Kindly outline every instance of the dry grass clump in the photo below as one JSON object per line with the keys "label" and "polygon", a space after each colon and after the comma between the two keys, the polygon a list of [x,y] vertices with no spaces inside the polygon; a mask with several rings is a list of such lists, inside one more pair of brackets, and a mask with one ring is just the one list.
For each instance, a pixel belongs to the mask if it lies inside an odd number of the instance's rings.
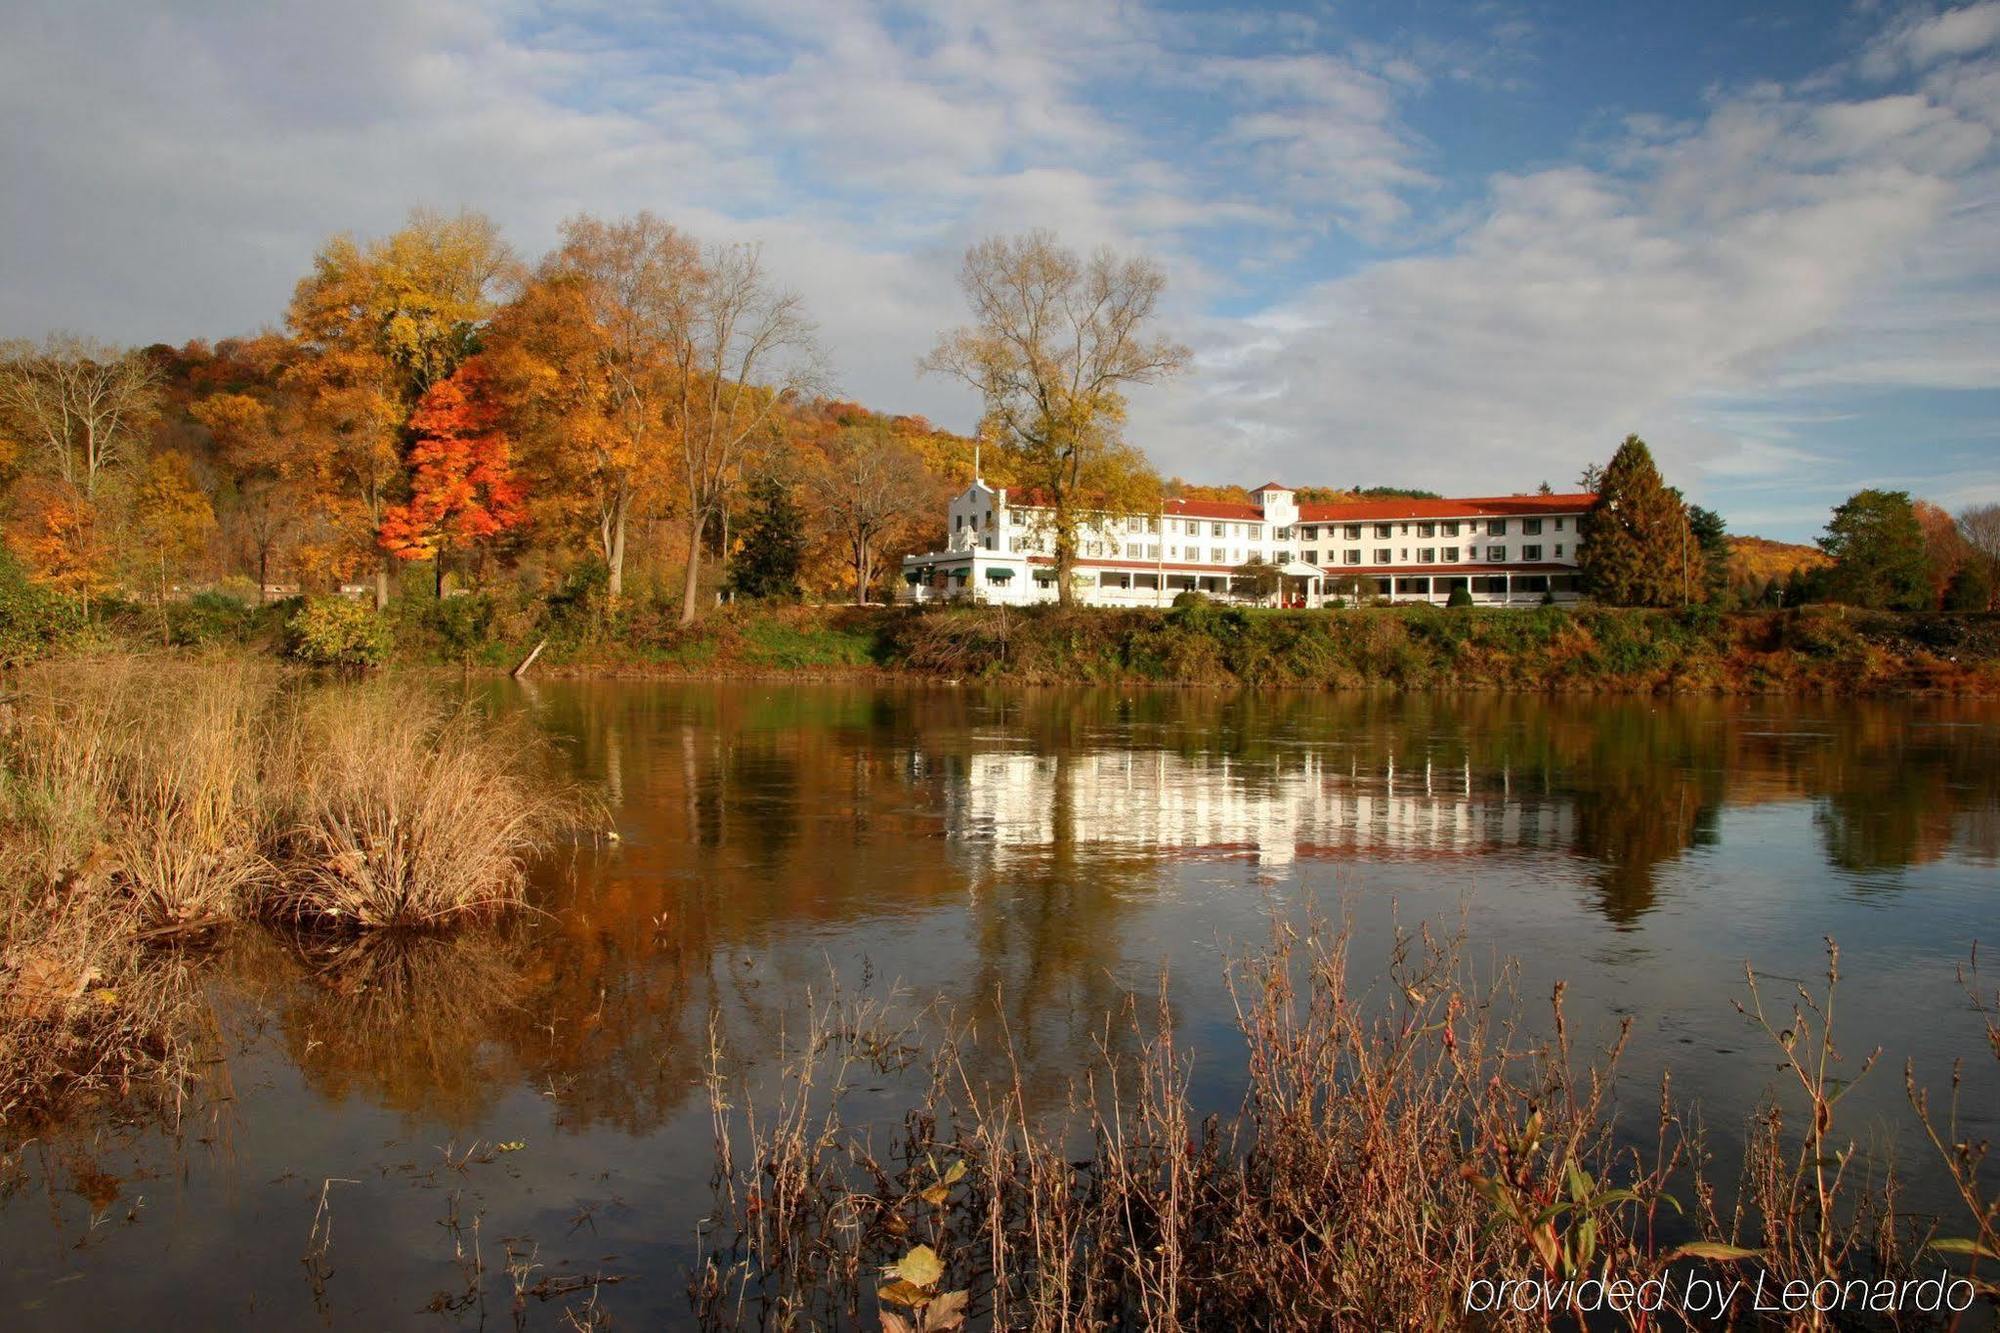
{"label": "dry grass clump", "polygon": [[[1199,1116],[1163,992],[1157,1015],[1127,1014],[1137,1055],[1101,1058],[1053,1114],[1035,1109],[1017,1071],[994,1086],[970,1073],[965,1025],[928,1035],[838,1003],[820,1005],[766,1105],[730,1089],[718,1044],[710,1068],[721,1245],[697,1265],[690,1294],[704,1324],[949,1330],[973,1319],[1006,1328],[1536,1328],[1576,1326],[1574,1310],[1508,1307],[1467,1314],[1473,1281],[1682,1283],[1700,1265],[1732,1282],[1754,1264],[1778,1279],[1900,1281],[1950,1255],[1977,1255],[1995,1216],[1975,1182],[1962,1189],[1977,1215],[1972,1238],[1932,1242],[1933,1219],[1898,1217],[1893,1182],[1865,1180],[1856,1146],[1836,1128],[1839,1054],[1818,1024],[1831,1018],[1835,968],[1823,994],[1806,991],[1774,1048],[1808,1103],[1802,1135],[1772,1108],[1754,1124],[1743,1178],[1727,1203],[1708,1180],[1702,1146],[1662,1088],[1643,1134],[1619,1135],[1611,1092],[1625,1029],[1604,1048],[1579,1054],[1558,985],[1538,1037],[1517,1026],[1506,986],[1473,987],[1452,941],[1402,939],[1379,990],[1352,988],[1343,937],[1317,927],[1233,968],[1249,1065],[1241,1110],[1229,1119]],[[928,1084],[885,1148],[842,1110],[850,1089],[913,1062]],[[1587,1325],[1653,1327],[1654,1313],[1597,1309]]]}
{"label": "dry grass clump", "polygon": [[531,736],[403,686],[316,683],[272,665],[217,659],[117,657],[73,660],[20,673],[0,699],[0,1118],[59,1087],[129,1086],[139,1074],[176,1063],[184,989],[169,983],[187,960],[168,946],[259,915],[340,930],[441,923],[521,901],[527,860],[582,814],[575,797],[550,782]]}
{"label": "dry grass clump", "polygon": [[578,818],[575,796],[555,786],[537,762],[542,744],[524,728],[498,727],[482,715],[374,685],[303,697],[287,721],[274,761],[282,808],[279,858],[287,872],[269,895],[270,911],[312,925],[340,929],[433,926],[452,918],[520,904],[529,860]]}
{"label": "dry grass clump", "polygon": [[18,893],[78,875],[111,891],[148,927],[181,927],[241,916],[272,869],[259,850],[263,835],[259,766],[263,719],[279,685],[277,669],[224,660],[168,667],[141,657],[78,661],[29,674],[0,711],[0,876]]}

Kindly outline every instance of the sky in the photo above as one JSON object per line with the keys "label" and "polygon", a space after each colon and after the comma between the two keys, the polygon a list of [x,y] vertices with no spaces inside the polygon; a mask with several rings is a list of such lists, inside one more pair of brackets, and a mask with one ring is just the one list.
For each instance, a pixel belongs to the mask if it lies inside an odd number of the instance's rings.
{"label": "sky", "polygon": [[64,328],[125,344],[232,336],[273,324],[327,236],[392,231],[413,206],[487,211],[525,257],[548,249],[564,216],[652,210],[705,239],[760,243],[770,268],[809,303],[842,396],[969,431],[979,408],[967,390],[916,370],[939,333],[966,318],[956,274],[966,247],[986,235],[1049,227],[1071,246],[1152,254],[1170,275],[1160,325],[1195,351],[1184,377],[1133,392],[1128,432],[1164,472],[1203,482],[1408,485],[1467,495],[1566,486],[1632,431],[1649,440],[1668,480],[1745,532],[1803,541],[1851,490],[1894,486],[1955,508],[2000,499],[2000,0],[1941,7],[1882,3],[1364,2],[1277,8],[1086,0],[747,0],[743,3],[234,0],[0,0],[0,338]]}

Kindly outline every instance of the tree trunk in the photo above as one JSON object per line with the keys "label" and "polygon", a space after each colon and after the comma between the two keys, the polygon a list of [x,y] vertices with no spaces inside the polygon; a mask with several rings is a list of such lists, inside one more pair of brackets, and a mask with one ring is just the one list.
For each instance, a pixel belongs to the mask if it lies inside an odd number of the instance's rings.
{"label": "tree trunk", "polygon": [[701,514],[692,519],[689,526],[687,551],[684,576],[683,601],[679,624],[685,626],[693,623],[697,616],[697,601],[702,540],[706,526],[706,514]]}
{"label": "tree trunk", "polygon": [[440,548],[434,558],[434,599],[441,601],[443,596],[445,573],[445,561],[443,549]]}
{"label": "tree trunk", "polygon": [[855,598],[857,605],[868,605],[868,575],[865,543],[858,540],[853,542],[853,554],[852,561],[855,577]]}
{"label": "tree trunk", "polygon": [[1066,609],[1073,608],[1075,599],[1072,578],[1075,561],[1074,537],[1059,531],[1056,540],[1055,558],[1057,578],[1058,605]]}
{"label": "tree trunk", "polygon": [[375,577],[374,605],[378,612],[386,609],[390,600],[390,577],[389,558],[385,552],[378,560]]}
{"label": "tree trunk", "polygon": [[628,501],[621,498],[614,503],[607,534],[608,538],[605,555],[608,573],[607,582],[607,595],[614,601],[622,596]]}
{"label": "tree trunk", "polygon": [[259,582],[259,604],[263,606],[268,600],[268,570],[269,550],[268,546],[260,546],[258,554]]}

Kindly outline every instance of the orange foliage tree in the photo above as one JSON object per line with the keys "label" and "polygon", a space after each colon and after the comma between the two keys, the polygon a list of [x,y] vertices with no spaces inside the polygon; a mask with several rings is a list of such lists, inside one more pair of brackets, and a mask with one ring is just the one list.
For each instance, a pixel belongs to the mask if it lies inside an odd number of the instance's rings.
{"label": "orange foliage tree", "polygon": [[415,438],[407,458],[410,475],[410,498],[385,510],[377,538],[383,550],[403,560],[434,560],[440,596],[449,552],[476,547],[518,527],[525,521],[524,491],[513,471],[510,445],[483,361],[476,357],[428,390],[409,419]]}
{"label": "orange foliage tree", "polygon": [[76,485],[60,480],[36,478],[24,483],[17,494],[17,520],[8,530],[8,543],[36,580],[82,600],[87,608],[90,597],[114,586],[110,570],[112,554],[99,506]]}

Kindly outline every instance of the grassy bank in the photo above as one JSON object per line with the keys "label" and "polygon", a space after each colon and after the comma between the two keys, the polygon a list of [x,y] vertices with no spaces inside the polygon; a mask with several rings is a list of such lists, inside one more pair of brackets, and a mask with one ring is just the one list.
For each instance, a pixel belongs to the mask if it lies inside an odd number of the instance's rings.
{"label": "grassy bank", "polygon": [[1201,605],[1156,610],[824,607],[751,604],[714,608],[693,626],[681,627],[675,602],[639,594],[613,607],[589,587],[521,601],[481,594],[443,599],[406,594],[379,615],[356,603],[286,601],[258,607],[210,594],[160,607],[115,606],[87,624],[47,598],[0,598],[0,659],[58,656],[87,644],[220,648],[327,663],[507,669],[545,642],[538,670],[690,676],[787,675],[808,678],[887,676],[1048,684],[1078,683],[1650,693],[2000,696],[2000,615],[1863,612],[1835,606],[1732,613],[1553,606],[1509,611],[1398,606],[1298,613]]}
{"label": "grassy bank", "polygon": [[176,1059],[175,997],[185,991],[183,945],[252,919],[315,932],[437,927],[519,902],[528,859],[574,816],[577,806],[533,767],[534,741],[409,688],[370,683],[311,683],[297,670],[242,657],[183,659],[158,656],[73,659],[17,672],[0,695],[0,1119],[60,1087],[129,1082]]}
{"label": "grassy bank", "polygon": [[[1530,1015],[1505,985],[1474,985],[1454,940],[1404,938],[1377,986],[1357,986],[1343,937],[1318,927],[1231,967],[1246,1066],[1240,1111],[1203,1117],[1193,1090],[1193,1052],[1178,1044],[1167,999],[1126,1013],[1128,1058],[1105,1056],[1078,1073],[1066,1108],[1037,1110],[1003,1031],[997,1079],[975,1071],[973,1030],[933,1014],[899,1015],[871,1002],[821,1002],[786,1050],[778,1091],[761,1097],[733,1083],[721,1048],[709,1060],[720,1233],[690,1288],[705,1325],[946,1330],[966,1325],[1029,1329],[1680,1327],[1703,1322],[1666,1299],[1698,1274],[1727,1290],[1739,1277],[1839,1294],[1841,1317],[1757,1314],[1740,1295],[1726,1320],[1733,1327],[1867,1326],[1866,1311],[1900,1308],[1895,1327],[1957,1327],[1914,1306],[1869,1303],[1951,1266],[1956,1309],[1992,1316],[2000,1202],[1950,1108],[1934,1108],[1911,1071],[1910,1112],[1959,1196],[1943,1217],[1901,1207],[1893,1161],[1871,1157],[1837,1105],[1877,1056],[1843,1060],[1832,1031],[1839,953],[1830,940],[1824,981],[1763,994],[1750,973],[1738,1008],[1778,1070],[1778,1092],[1749,1118],[1740,1164],[1711,1160],[1694,1109],[1676,1101],[1669,1079],[1622,1124],[1613,1086],[1630,1019],[1605,1049],[1577,1035],[1558,984],[1546,1012]],[[849,1115],[858,1092],[908,1068],[927,1090],[895,1126]],[[2000,1002],[1968,975],[1967,993],[2000,1057]],[[1605,1286],[1662,1283],[1660,1302],[1605,1303]],[[1554,1308],[1494,1293],[1509,1278],[1552,1290]]]}

